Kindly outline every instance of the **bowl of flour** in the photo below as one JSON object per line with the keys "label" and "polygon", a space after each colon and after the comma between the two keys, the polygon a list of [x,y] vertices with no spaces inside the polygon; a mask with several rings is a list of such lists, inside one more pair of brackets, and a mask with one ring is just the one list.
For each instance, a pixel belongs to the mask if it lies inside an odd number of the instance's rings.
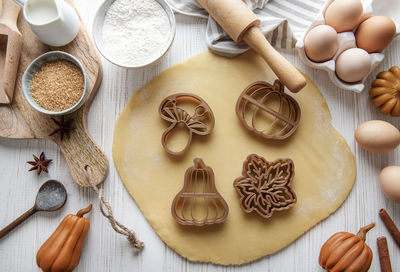
{"label": "bowl of flour", "polygon": [[159,62],[167,53],[174,39],[176,24],[174,14],[172,10],[164,0],[106,0],[97,10],[93,24],[93,39],[100,53],[109,61],[116,65],[126,68],[138,69],[149,67]]}

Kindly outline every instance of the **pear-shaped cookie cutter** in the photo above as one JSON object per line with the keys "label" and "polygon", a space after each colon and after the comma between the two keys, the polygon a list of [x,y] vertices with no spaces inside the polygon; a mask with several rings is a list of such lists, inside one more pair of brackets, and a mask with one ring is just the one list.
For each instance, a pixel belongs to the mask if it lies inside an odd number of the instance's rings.
{"label": "pear-shaped cookie cutter", "polygon": [[[301,114],[300,106],[294,98],[284,93],[284,85],[279,80],[275,80],[274,86],[267,82],[259,81],[253,83],[246,87],[239,97],[236,106],[236,112],[237,116],[246,129],[266,139],[283,140],[291,136],[295,131],[299,125]],[[263,129],[258,128],[256,123],[258,119],[262,117],[262,113],[265,113],[273,119],[267,128]],[[277,110],[267,105],[270,101],[277,98],[279,99],[279,106]],[[272,131],[278,127],[277,131]],[[250,121],[247,117],[251,116]]]}
{"label": "pear-shaped cookie cutter", "polygon": [[[210,107],[203,99],[196,95],[188,93],[178,93],[166,97],[161,103],[159,107],[159,113],[161,118],[171,123],[170,125],[163,134],[161,141],[163,146],[167,153],[176,156],[184,154],[189,148],[194,134],[200,135],[202,136],[210,134],[214,127],[215,121],[213,113]],[[168,146],[168,137],[173,130],[179,125],[177,124],[183,124],[188,128],[189,134],[188,141],[183,149],[179,151],[173,151]],[[189,114],[186,110],[179,106],[179,104],[184,102],[193,104],[194,109],[193,114]],[[209,123],[206,123],[207,119]]]}
{"label": "pear-shaped cookie cutter", "polygon": [[184,185],[181,191],[174,198],[171,208],[171,212],[174,219],[181,225],[190,225],[201,226],[215,224],[224,222],[228,216],[229,210],[227,203],[218,192],[215,186],[214,172],[210,167],[205,165],[202,159],[198,158],[194,159],[194,165],[186,170],[184,181]]}

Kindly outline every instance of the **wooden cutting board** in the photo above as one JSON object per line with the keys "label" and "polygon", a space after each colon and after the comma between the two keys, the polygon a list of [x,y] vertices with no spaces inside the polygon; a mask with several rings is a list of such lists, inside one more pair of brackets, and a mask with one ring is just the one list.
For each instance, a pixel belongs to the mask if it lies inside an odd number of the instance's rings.
{"label": "wooden cutting board", "polygon": [[[66,46],[58,48],[51,48],[40,41],[31,30],[21,13],[18,20],[18,27],[23,37],[23,44],[15,88],[14,99],[12,103],[8,105],[0,105],[0,136],[8,138],[29,139],[39,138],[52,140],[59,146],[67,161],[72,176],[77,183],[82,186],[90,186],[88,182],[85,167],[90,166],[92,173],[92,179],[95,184],[101,183],[106,177],[108,173],[108,161],[105,155],[89,136],[87,130],[87,115],[92,102],[100,86],[102,79],[102,69],[100,59],[89,34],[86,29],[81,19],[80,31],[75,40]],[[42,114],[33,109],[27,102],[22,94],[21,83],[21,79],[26,67],[30,64],[33,59],[46,52],[53,50],[61,50],[71,54],[81,61],[87,72],[90,84],[89,96],[85,104],[76,112],[65,116],[65,120],[74,119],[72,126],[76,128],[61,140],[59,134],[51,136],[48,135],[59,127],[51,120],[50,116]],[[66,0],[70,4],[73,6],[72,0]],[[55,117],[56,120],[60,120],[60,117]]]}

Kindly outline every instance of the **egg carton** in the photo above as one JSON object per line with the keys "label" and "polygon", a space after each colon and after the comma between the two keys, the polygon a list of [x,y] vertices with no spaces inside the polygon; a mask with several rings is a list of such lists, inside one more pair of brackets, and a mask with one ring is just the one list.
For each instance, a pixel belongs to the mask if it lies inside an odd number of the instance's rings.
{"label": "egg carton", "polygon": [[[370,74],[383,60],[385,56],[383,53],[374,53],[370,54],[371,60],[371,69],[361,82],[351,83],[347,83],[338,78],[335,72],[335,63],[338,56],[344,51],[348,49],[357,47],[355,38],[354,29],[353,32],[346,32],[338,33],[338,40],[339,44],[338,51],[332,59],[328,61],[319,63],[311,61],[307,56],[304,49],[304,38],[310,30],[316,26],[325,24],[324,19],[324,15],[326,8],[335,0],[329,0],[321,9],[313,22],[307,30],[303,34],[296,44],[296,48],[302,61],[307,65],[313,68],[324,70],[327,72],[331,80],[337,87],[359,93],[364,89],[365,85],[364,83]],[[396,38],[400,33],[400,1],[396,0],[388,0],[384,1],[380,0],[371,1],[371,0],[362,1],[364,11],[362,21],[363,21],[369,18],[373,15],[384,15],[389,17],[396,23]]]}

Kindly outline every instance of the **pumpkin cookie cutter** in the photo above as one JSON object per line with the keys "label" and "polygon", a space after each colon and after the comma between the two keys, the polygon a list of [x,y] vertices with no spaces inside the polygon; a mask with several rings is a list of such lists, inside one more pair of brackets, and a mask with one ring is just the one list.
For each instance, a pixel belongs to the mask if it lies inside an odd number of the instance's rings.
{"label": "pumpkin cookie cutter", "polygon": [[228,216],[229,210],[227,203],[218,192],[215,186],[214,172],[210,167],[205,165],[202,159],[196,158],[194,161],[194,166],[190,167],[186,170],[184,181],[184,185],[180,192],[174,198],[171,208],[171,212],[174,219],[181,225],[190,225],[201,226],[215,224],[224,222]]}
{"label": "pumpkin cookie cutter", "polygon": [[278,159],[270,163],[266,159],[255,154],[252,154],[248,156],[243,165],[242,176],[236,179],[233,184],[240,197],[240,205],[243,211],[247,213],[254,211],[264,218],[268,218],[272,216],[274,211],[281,211],[286,210],[293,206],[297,200],[296,196],[290,185],[294,176],[294,162],[290,159]]}
{"label": "pumpkin cookie cutter", "polygon": [[[215,121],[213,113],[210,107],[203,99],[196,95],[188,93],[178,93],[166,97],[161,103],[159,107],[159,113],[161,118],[171,123],[167,130],[163,133],[161,141],[163,146],[167,153],[177,156],[184,154],[189,148],[194,134],[204,136],[210,134],[214,127]],[[168,146],[168,137],[170,134],[180,123],[185,125],[189,131],[189,136],[186,146],[180,151],[173,151]],[[190,114],[184,109],[178,106],[182,102],[188,102],[194,105],[194,111],[192,115]],[[204,122],[208,120],[209,121],[208,125]]]}
{"label": "pumpkin cookie cutter", "polygon": [[[269,84],[268,82],[260,81],[255,82],[246,87],[239,97],[236,106],[236,112],[237,116],[246,129],[267,139],[282,140],[291,136],[297,128],[300,121],[301,113],[299,105],[295,99],[284,92],[284,85],[279,80],[275,80],[274,85]],[[274,119],[269,122],[268,127],[264,129],[257,128],[256,120],[260,118],[262,113],[266,113]],[[267,103],[277,98],[279,99],[279,107],[277,111],[271,107]],[[250,120],[245,118],[251,116]]]}

